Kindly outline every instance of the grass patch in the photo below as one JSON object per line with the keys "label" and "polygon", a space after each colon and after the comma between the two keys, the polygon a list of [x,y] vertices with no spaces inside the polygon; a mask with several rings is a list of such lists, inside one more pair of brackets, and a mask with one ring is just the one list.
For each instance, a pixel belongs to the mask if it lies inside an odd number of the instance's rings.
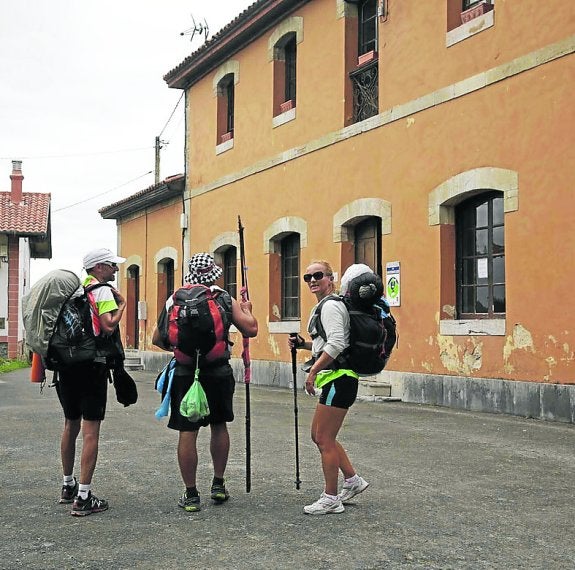
{"label": "grass patch", "polygon": [[0,358],[0,373],[4,373],[13,371],[18,369],[30,367],[30,363],[25,360],[11,360]]}

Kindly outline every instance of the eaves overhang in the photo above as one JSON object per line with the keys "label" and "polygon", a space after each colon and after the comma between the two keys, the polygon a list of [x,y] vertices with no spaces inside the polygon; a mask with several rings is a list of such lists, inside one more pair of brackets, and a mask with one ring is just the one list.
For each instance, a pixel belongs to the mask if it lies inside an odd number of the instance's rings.
{"label": "eaves overhang", "polygon": [[185,185],[185,174],[179,174],[170,177],[139,192],[122,200],[99,209],[98,211],[103,219],[121,219],[150,207],[170,200],[174,198],[183,196]]}
{"label": "eaves overhang", "polygon": [[170,88],[187,89],[207,74],[228,60],[235,54],[285,18],[296,9],[311,0],[258,0],[227,25],[197,50],[176,67],[165,75],[164,79]]}

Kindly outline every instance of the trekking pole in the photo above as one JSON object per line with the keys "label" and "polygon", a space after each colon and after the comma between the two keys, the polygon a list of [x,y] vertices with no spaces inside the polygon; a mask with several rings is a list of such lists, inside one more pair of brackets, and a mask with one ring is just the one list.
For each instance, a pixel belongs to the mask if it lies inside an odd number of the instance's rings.
{"label": "trekking pole", "polygon": [[[251,490],[251,422],[250,399],[251,363],[249,349],[249,337],[243,336],[242,341],[243,348],[242,353],[242,358],[244,365],[244,378],[246,403],[245,408],[246,454],[246,491],[248,494]],[[247,268],[245,262],[245,253],[243,229],[240,216],[238,214],[238,226],[240,249],[241,277],[242,279],[241,298],[245,303],[249,298],[247,279]]]}
{"label": "trekking pole", "polygon": [[295,447],[296,471],[296,482],[295,480],[296,489],[299,490],[301,482],[300,478],[299,457],[298,419],[297,390],[297,384],[296,349],[296,345],[298,338],[298,333],[291,333],[290,336],[292,339],[291,356],[292,366],[293,386],[294,408]]}

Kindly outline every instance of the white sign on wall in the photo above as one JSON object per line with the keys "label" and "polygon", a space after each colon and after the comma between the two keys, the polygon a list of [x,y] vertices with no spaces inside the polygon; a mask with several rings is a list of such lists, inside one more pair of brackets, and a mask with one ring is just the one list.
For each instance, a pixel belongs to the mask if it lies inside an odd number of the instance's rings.
{"label": "white sign on wall", "polygon": [[385,294],[387,300],[390,306],[400,306],[400,262],[398,261],[386,263]]}

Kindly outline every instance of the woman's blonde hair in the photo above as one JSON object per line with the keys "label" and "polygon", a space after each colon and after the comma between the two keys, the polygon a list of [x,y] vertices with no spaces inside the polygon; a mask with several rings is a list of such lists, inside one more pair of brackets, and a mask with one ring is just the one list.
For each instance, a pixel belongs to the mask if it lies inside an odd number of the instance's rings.
{"label": "woman's blonde hair", "polygon": [[[326,275],[331,276],[333,276],[333,270],[329,262],[325,260],[313,260],[309,265],[315,264],[319,264],[324,266]],[[335,291],[335,284],[332,277],[332,279],[330,282],[332,292]]]}
{"label": "woman's blonde hair", "polygon": [[325,260],[312,260],[309,265],[316,264],[320,264],[324,266],[327,275],[333,275],[333,270],[329,262]]}

